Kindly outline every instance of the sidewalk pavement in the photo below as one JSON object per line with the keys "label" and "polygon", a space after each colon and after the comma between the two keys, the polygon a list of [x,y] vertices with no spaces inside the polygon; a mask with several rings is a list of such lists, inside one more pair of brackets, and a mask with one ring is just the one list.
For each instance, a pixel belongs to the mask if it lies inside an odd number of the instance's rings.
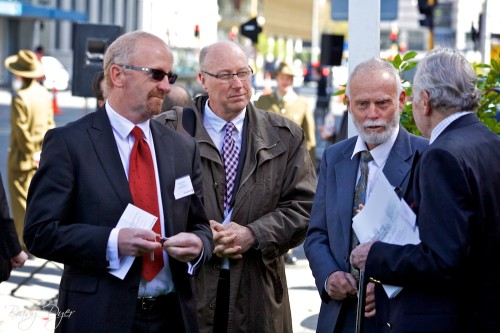
{"label": "sidewalk pavement", "polygon": [[[60,317],[63,313],[59,313],[54,299],[57,295],[63,265],[38,258],[28,260],[23,268],[13,270],[10,279],[0,284],[0,333],[45,333],[52,332]],[[315,332],[320,301],[308,263],[304,256],[302,247],[294,249],[294,254],[298,257],[298,261],[293,265],[286,265],[286,272],[292,313],[293,329],[294,333],[310,333]],[[41,266],[42,268],[27,283],[19,287],[12,296],[12,291],[26,278]]]}

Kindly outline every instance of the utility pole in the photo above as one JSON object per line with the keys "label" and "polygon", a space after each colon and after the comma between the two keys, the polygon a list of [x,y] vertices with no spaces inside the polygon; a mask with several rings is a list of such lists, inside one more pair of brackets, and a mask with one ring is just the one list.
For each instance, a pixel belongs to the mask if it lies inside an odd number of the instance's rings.
{"label": "utility pole", "polygon": [[429,40],[428,49],[431,50],[434,48],[434,12],[435,0],[428,0],[428,4],[431,8],[431,13],[430,11],[431,19],[431,24],[429,27]]}
{"label": "utility pole", "polygon": [[[354,67],[363,61],[372,57],[380,57],[380,12],[381,0],[370,1],[362,0],[349,0],[348,16],[349,32],[349,41],[348,45],[349,59],[348,68],[349,74],[353,71]],[[350,116],[349,115],[348,130],[348,138],[357,134],[357,132]]]}

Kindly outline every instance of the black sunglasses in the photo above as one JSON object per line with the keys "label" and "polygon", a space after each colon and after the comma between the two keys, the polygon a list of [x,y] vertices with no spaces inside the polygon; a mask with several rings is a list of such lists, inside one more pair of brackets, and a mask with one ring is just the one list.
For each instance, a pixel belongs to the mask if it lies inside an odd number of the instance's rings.
{"label": "black sunglasses", "polygon": [[177,74],[171,73],[167,73],[161,70],[157,69],[127,65],[118,65],[124,69],[128,69],[147,72],[151,74],[152,78],[157,81],[161,81],[163,80],[166,75],[167,75],[169,84],[174,84],[177,78]]}

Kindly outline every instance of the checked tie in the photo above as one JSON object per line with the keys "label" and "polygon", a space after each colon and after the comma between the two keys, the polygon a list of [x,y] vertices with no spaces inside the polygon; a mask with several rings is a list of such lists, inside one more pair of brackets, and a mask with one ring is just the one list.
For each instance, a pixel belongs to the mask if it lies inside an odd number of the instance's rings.
{"label": "checked tie", "polygon": [[235,142],[233,136],[233,132],[236,128],[232,122],[228,122],[225,126],[225,133],[223,145],[222,150],[222,156],[224,164],[226,181],[226,189],[224,197],[224,210],[227,212],[230,208],[231,200],[233,196],[233,192],[234,188],[239,156],[239,149]]}
{"label": "checked tie", "polygon": [[[353,218],[357,213],[357,210],[360,204],[365,204],[366,195],[366,191],[368,176],[368,164],[373,158],[369,151],[362,151],[361,154],[359,169],[360,167],[360,177],[358,181],[355,189],[353,206],[352,210],[352,214]],[[351,230],[351,252],[359,243],[359,241],[354,231],[355,230]],[[351,266],[351,274],[359,281],[359,271]]]}
{"label": "checked tie", "polygon": [[[130,133],[136,138],[130,154],[129,171],[129,184],[132,195],[134,205],[150,213],[158,218],[153,227],[153,231],[158,234],[161,234],[161,229],[159,216],[159,209],[157,191],[154,167],[151,152],[147,143],[143,138],[143,131],[137,125]],[[142,277],[149,282],[159,273],[163,266],[163,249],[155,249],[152,261],[150,253],[143,255],[142,260]]]}

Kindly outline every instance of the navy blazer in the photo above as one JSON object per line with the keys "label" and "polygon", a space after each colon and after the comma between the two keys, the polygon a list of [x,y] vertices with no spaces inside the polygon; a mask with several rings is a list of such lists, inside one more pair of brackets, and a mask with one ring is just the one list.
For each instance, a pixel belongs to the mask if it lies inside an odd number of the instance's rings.
{"label": "navy blazer", "polygon": [[[304,247],[312,271],[322,300],[318,321],[317,332],[333,333],[343,301],[332,300],[324,290],[324,284],[328,276],[335,271],[349,271],[349,262],[353,201],[359,162],[359,154],[351,160],[357,137],[353,137],[328,147],[323,156],[320,171],[319,179]],[[428,145],[427,140],[410,134],[400,125],[398,136],[389,155],[383,170],[384,174],[392,185],[401,189],[405,194],[409,181],[414,157],[417,151],[423,151]]]}
{"label": "navy blazer", "polygon": [[[104,110],[100,110],[63,127],[51,130],[45,135],[40,166],[34,177],[29,190],[24,238],[30,252],[39,257],[65,264],[59,292],[59,311],[76,311],[69,317],[56,322],[57,330],[63,332],[131,332],[135,311],[142,260],[137,259],[123,281],[107,273],[106,249],[110,232],[116,225],[127,205],[133,202],[129,186],[108,116]],[[202,239],[204,252],[203,263],[208,260],[213,250],[212,234],[202,204],[202,183],[201,164],[198,149],[194,139],[183,136],[152,120],[150,125],[154,141],[164,213],[164,223],[167,236],[186,231],[196,233]],[[197,331],[196,312],[192,279],[187,273],[187,264],[169,257],[174,284],[180,303],[187,331]],[[175,180],[186,175],[191,178],[195,194],[176,200],[173,195]]]}
{"label": "navy blazer", "polygon": [[500,202],[498,198],[500,186],[500,138],[480,123],[475,114],[468,114],[452,122],[429,147],[420,158],[414,184],[416,205],[418,210],[417,223],[419,228],[421,243],[416,245],[399,246],[376,242],[370,250],[366,264],[366,274],[387,283],[403,286],[403,291],[394,299],[395,309],[391,314],[392,332],[498,332],[500,328],[500,265],[496,262],[500,255]]}

